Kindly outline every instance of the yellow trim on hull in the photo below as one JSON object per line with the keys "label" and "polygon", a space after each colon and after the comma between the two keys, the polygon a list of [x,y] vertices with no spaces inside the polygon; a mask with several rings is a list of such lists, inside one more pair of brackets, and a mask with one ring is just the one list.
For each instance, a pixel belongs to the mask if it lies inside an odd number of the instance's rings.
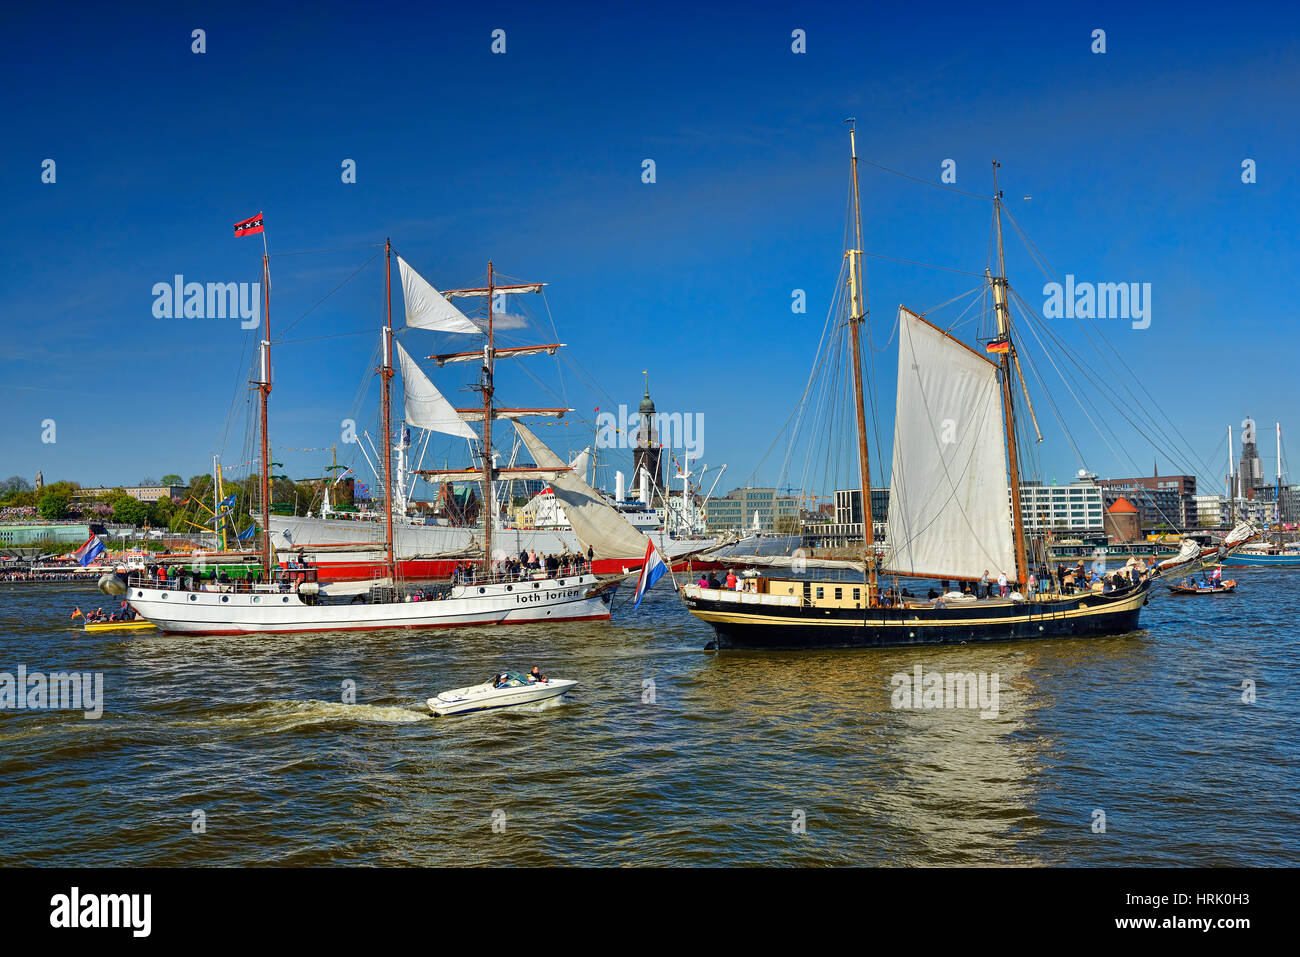
{"label": "yellow trim on hull", "polygon": [[867,617],[872,610],[863,610],[862,616],[854,619],[830,618],[820,619],[807,614],[786,616],[729,613],[712,610],[686,609],[701,621],[734,624],[766,624],[792,626],[809,625],[859,628],[864,626],[908,628],[923,627],[967,627],[975,625],[991,625],[1040,622],[1050,620],[1087,617],[1093,615],[1126,611],[1141,607],[1147,595],[1143,592],[1116,603],[1091,607],[1081,606],[1064,611],[991,618],[955,618],[951,620],[927,619],[916,617],[901,619],[884,619]]}
{"label": "yellow trim on hull", "polygon": [[156,625],[149,621],[143,620],[128,622],[113,622],[86,624],[83,629],[87,632],[132,631],[150,629],[157,629]]}

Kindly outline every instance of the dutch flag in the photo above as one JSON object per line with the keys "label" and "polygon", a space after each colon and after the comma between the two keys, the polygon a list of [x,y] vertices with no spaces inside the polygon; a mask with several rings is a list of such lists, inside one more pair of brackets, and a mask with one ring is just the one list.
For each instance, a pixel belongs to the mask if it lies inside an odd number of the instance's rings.
{"label": "dutch flag", "polygon": [[82,567],[88,566],[100,555],[107,551],[105,544],[97,535],[93,535],[81,547],[72,553]]}
{"label": "dutch flag", "polygon": [[634,611],[638,609],[645,592],[657,582],[667,571],[668,567],[651,540],[647,547],[635,593]]}

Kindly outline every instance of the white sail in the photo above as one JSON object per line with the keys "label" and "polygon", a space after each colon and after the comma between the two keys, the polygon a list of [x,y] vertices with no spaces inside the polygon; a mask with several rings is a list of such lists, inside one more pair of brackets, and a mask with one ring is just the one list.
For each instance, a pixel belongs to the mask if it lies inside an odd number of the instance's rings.
{"label": "white sail", "polygon": [[1016,571],[1003,419],[996,365],[913,313],[900,307],[898,386],[885,567],[889,572],[926,578],[979,579],[986,570],[995,578],[1002,571],[1012,578]]}
{"label": "white sail", "polygon": [[406,326],[444,332],[467,333],[481,333],[480,328],[451,303],[411,267],[402,257],[398,256],[406,314]]}
{"label": "white sail", "polygon": [[459,416],[448,400],[437,389],[399,342],[394,341],[400,363],[403,385],[405,422],[410,425],[429,430],[471,439],[476,437],[475,433]]}
{"label": "white sail", "polygon": [[[575,472],[565,471],[556,474],[551,483],[553,493],[562,506],[575,534],[582,545],[592,549],[597,559],[643,559],[649,540],[611,506]],[[514,421],[515,427],[537,466],[544,469],[564,469],[565,463],[522,423]]]}
{"label": "white sail", "polygon": [[570,463],[570,467],[574,473],[585,480],[590,463],[590,448],[588,447],[578,454]]}

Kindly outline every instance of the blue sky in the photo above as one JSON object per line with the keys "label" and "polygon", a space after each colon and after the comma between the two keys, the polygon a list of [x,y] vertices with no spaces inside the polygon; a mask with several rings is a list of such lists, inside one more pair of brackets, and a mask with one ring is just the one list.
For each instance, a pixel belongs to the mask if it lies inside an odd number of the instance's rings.
{"label": "blue sky", "polygon": [[[1220,4],[899,6],[749,4],[722,9],[569,5],[223,5],[51,6],[0,13],[5,118],[0,194],[10,222],[0,241],[0,473],[115,484],[209,468],[213,452],[243,463],[250,335],[235,320],[155,319],[151,289],[157,281],[258,281],[261,241],[231,238],[231,223],[264,210],[273,260],[272,324],[278,335],[366,261],[385,237],[437,287],[475,283],[491,259],[510,276],[548,281],[547,303],[570,357],[501,373],[508,404],[569,404],[578,420],[543,435],[563,451],[587,442],[594,407],[638,401],[645,368],[660,410],[705,415],[704,461],[730,465],[722,486],[776,483],[781,455],[762,458],[802,392],[840,266],[847,181],[846,115],[857,116],[861,157],[936,182],[944,159],[956,160],[958,189],[990,193],[989,159],[998,158],[1009,210],[1061,277],[1152,283],[1152,327],[1099,319],[1099,327],[1173,419],[1214,481],[1224,469],[1224,431],[1250,412],[1259,422],[1267,475],[1273,473],[1272,422],[1296,435],[1294,284],[1300,66],[1299,15],[1287,4],[1226,11]],[[291,476],[319,474],[329,447],[349,414],[374,433],[376,385],[361,393],[382,317],[382,256],[283,335],[276,356],[271,441]],[[987,259],[990,205],[863,167],[864,244],[870,253],[981,272]],[[890,443],[894,354],[885,345],[897,303],[925,310],[973,286],[970,276],[869,259],[881,442]],[[1077,415],[1066,415],[1085,464],[1101,474],[1194,467],[1190,454],[1172,462],[1126,431],[1120,456]],[[1010,234],[1007,272],[1027,303],[1041,305],[1044,276]],[[1046,414],[1042,477],[1066,479],[1081,462]],[[416,355],[459,346],[414,332],[405,341]],[[1258,183],[1241,183],[1242,159],[1257,161]],[[808,313],[791,314],[794,288],[807,290]],[[791,30],[806,30],[807,54],[791,53]],[[191,53],[192,29],[205,29],[207,53]],[[356,160],[357,183],[341,183],[342,160]],[[1090,52],[1093,29],[1106,30],[1106,54]],[[490,53],[495,28],[506,30],[506,54]],[[519,342],[550,339],[544,325],[518,334]],[[56,160],[56,183],[41,183],[43,159]],[[641,182],[643,159],[655,160],[657,182]],[[43,420],[55,420],[57,442],[41,442]]]}

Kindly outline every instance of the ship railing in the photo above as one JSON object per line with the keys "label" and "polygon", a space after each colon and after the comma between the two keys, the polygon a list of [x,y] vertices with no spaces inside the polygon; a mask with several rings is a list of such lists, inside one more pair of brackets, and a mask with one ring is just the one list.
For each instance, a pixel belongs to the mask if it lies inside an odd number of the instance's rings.
{"label": "ship railing", "polygon": [[574,577],[592,574],[592,563],[584,562],[563,562],[553,570],[548,569],[543,565],[539,567],[525,566],[516,571],[495,570],[485,573],[481,568],[475,567],[461,571],[454,571],[450,580],[452,584],[482,584],[515,583]]}
{"label": "ship railing", "polygon": [[285,577],[269,582],[254,582],[244,579],[232,579],[224,582],[207,578],[199,578],[195,576],[178,576],[161,579],[154,575],[133,575],[128,577],[127,584],[129,588],[145,588],[179,592],[207,592],[228,594],[279,593],[289,593],[295,590],[298,581]]}

